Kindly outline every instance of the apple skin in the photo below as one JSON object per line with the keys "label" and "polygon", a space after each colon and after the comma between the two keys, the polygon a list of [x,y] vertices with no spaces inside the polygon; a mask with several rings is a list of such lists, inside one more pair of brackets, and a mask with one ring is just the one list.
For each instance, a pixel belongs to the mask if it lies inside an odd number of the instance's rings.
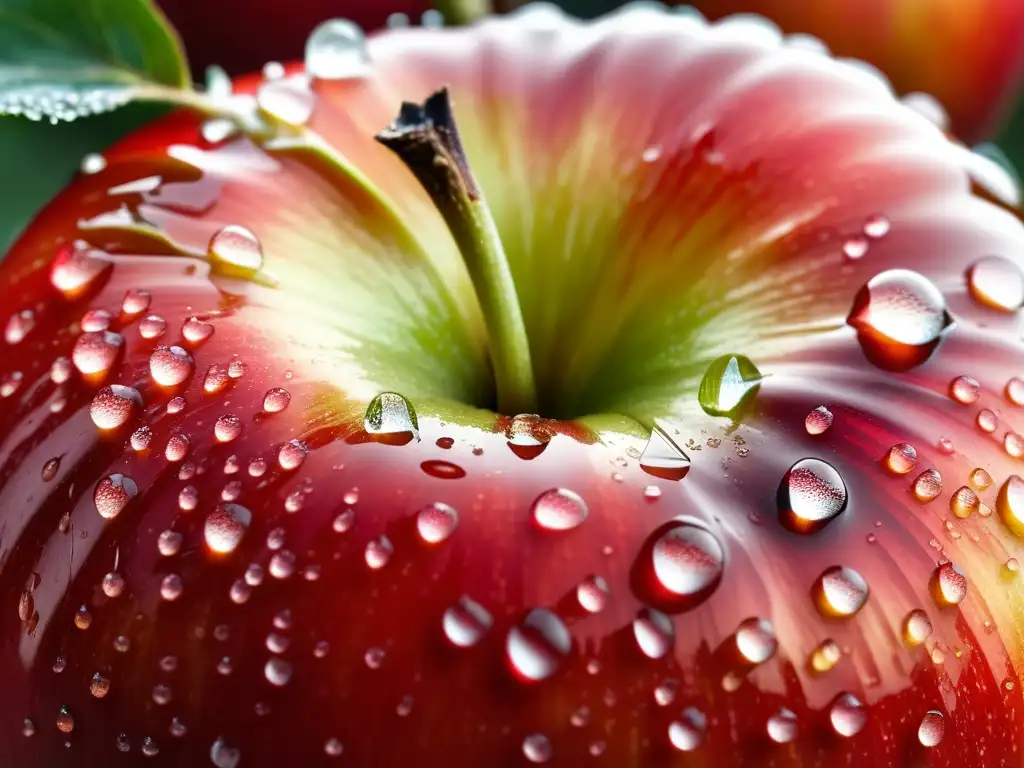
{"label": "apple skin", "polygon": [[[537,16],[492,22],[468,31],[388,34],[372,41],[373,79],[320,84],[312,125],[383,190],[439,266],[430,273],[366,187],[240,140],[210,147],[195,116],[180,112],[131,136],[108,153],[104,171],[76,179],[33,223],[0,266],[0,292],[11,315],[32,310],[31,328],[2,355],[0,474],[0,752],[13,766],[148,765],[524,765],[548,738],[551,765],[923,765],[1015,765],[1021,729],[1021,581],[1005,563],[1024,549],[998,515],[953,516],[949,501],[978,466],[995,480],[977,495],[1002,514],[999,490],[1020,464],[1001,447],[1005,431],[1024,431],[1024,418],[1003,393],[1021,358],[1016,315],[979,302],[963,280],[980,256],[1000,253],[1019,269],[1024,231],[1015,213],[973,193],[961,148],[891,98],[879,82],[817,56],[783,50],[763,24],[711,26],[637,10],[583,28]],[[507,446],[508,417],[438,401],[451,392],[471,402],[489,387],[470,301],[415,303],[440,280],[457,297],[467,290],[440,220],[401,163],[370,139],[398,105],[450,83],[466,147],[508,246],[526,310],[555,301],[581,312],[580,293],[530,295],[521,241],[524,209],[537,218],[567,194],[615,233],[583,249],[602,269],[577,275],[599,306],[577,317],[563,368],[544,367],[560,350],[545,344],[538,314],[526,315],[541,383],[554,392],[558,371],[590,371],[609,391],[567,376],[585,403],[618,414],[649,397],[630,376],[637,354],[653,361],[641,384],[678,359],[665,326],[694,283],[709,303],[754,280],[764,299],[746,294],[705,325],[676,327],[700,366],[648,412],[672,421],[694,465],[679,482],[652,476],[637,461],[645,441],[590,420],[550,422],[551,443],[528,461]],[[956,322],[928,363],[897,374],[872,365],[843,319],[869,279],[887,268],[915,269],[941,287]],[[651,570],[654,543],[683,516],[707,526],[725,552],[721,578],[698,602],[679,604]],[[797,535],[778,525],[777,490],[788,469],[806,456],[828,461],[846,481],[848,508],[816,534]],[[695,387],[708,360],[740,349],[767,375],[740,425],[697,408]],[[402,270],[407,317],[394,313],[388,280],[369,281],[403,364],[393,366],[372,334],[356,356],[342,343],[364,309],[356,274],[370,266]],[[257,232],[276,288],[223,276],[202,255],[213,233],[232,222]],[[362,430],[362,404],[383,388],[406,393],[419,410],[419,441],[376,440]],[[816,578],[834,564],[857,568],[872,592],[853,619],[822,618],[810,595]],[[54,382],[53,363],[82,344],[81,319],[88,309],[106,309],[124,342],[110,361],[99,343],[66,382]],[[559,615],[572,641],[509,659],[509,636],[539,607]],[[530,516],[535,499],[553,488],[569,488],[587,502],[588,517],[574,530],[542,530]],[[90,281],[77,294],[55,288],[53,267],[76,238],[102,250]],[[120,429],[98,431],[89,407],[108,384],[136,387],[142,402]],[[447,641],[442,617],[466,595],[485,609],[492,622],[472,648]],[[205,520],[224,503],[244,504],[253,519],[236,549],[211,552]],[[736,629],[751,616],[771,621],[779,651],[752,671],[737,656]],[[637,643],[633,621],[649,606],[667,613],[675,629],[671,652],[653,659]],[[182,345],[194,361],[194,373],[176,388],[153,381],[150,358],[159,345]],[[445,541],[430,543],[417,531],[417,511],[439,501],[458,510],[458,526]],[[969,593],[957,607],[935,603],[932,576],[945,557],[964,570]],[[130,478],[138,490],[114,518],[99,515],[93,489],[115,474]],[[831,705],[847,691],[867,705],[864,727],[850,739],[838,735]],[[669,735],[691,706],[707,719],[695,751],[678,752]],[[604,321],[625,324],[630,342],[588,363],[586,352]],[[859,259],[843,258],[843,246],[882,211],[891,226]],[[916,445],[917,470],[897,477],[881,463],[892,444]],[[926,610],[935,632],[915,648],[900,639],[904,616]],[[910,493],[914,476],[931,467],[942,472],[943,493],[925,505]],[[799,729],[792,743],[773,743],[765,726],[782,706],[794,712]],[[814,675],[807,660],[826,637],[844,649],[836,668]],[[603,610],[588,613],[577,590],[593,574],[610,587]],[[924,748],[918,726],[931,710],[943,713],[944,738]],[[956,375],[976,377],[980,398],[966,405],[947,394]],[[748,247],[747,272],[698,277]],[[807,413],[826,404],[835,420],[823,434],[805,428]],[[127,291],[148,290],[150,305],[130,317],[120,311]],[[228,413],[240,418],[240,435],[219,443],[216,422]],[[110,191],[159,173],[160,193]],[[264,394],[277,387],[291,393],[287,408],[267,414]],[[167,322],[163,336],[144,339],[141,319],[155,313]],[[104,575],[117,569],[126,586],[116,598],[103,592]],[[152,431],[147,450],[133,449],[129,436],[142,424]],[[609,284],[650,312],[627,315]],[[992,434],[975,426],[982,408],[999,412]],[[160,224],[170,243],[140,229],[136,216]],[[570,187],[554,170],[566,161],[581,170]],[[189,436],[187,456],[167,459],[167,445]],[[711,238],[679,248],[680,227]],[[803,229],[784,229],[810,206],[817,213]],[[522,672],[542,668],[553,674],[531,683]],[[746,671],[730,693],[722,676]],[[581,87],[602,71],[601,93]],[[241,375],[206,375],[214,364]],[[795,341],[780,331],[806,326]],[[448,344],[431,348],[430,329]]]}
{"label": "apple skin", "polygon": [[953,132],[967,142],[991,138],[1016,97],[1024,65],[1024,6],[1014,0],[981,0],[977,2],[944,2],[924,3],[913,0],[879,0],[823,3],[815,0],[695,0],[691,3],[711,19],[720,19],[735,13],[759,13],[778,23],[786,32],[813,34],[826,42],[835,55],[854,57],[871,63],[884,71],[900,94],[923,92],[936,98],[947,110]]}

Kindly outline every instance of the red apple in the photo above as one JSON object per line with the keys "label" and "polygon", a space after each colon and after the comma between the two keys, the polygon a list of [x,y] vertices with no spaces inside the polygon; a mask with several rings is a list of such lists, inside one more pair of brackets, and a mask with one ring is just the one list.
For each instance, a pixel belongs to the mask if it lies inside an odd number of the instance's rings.
{"label": "red apple", "polygon": [[[184,111],[137,133],[95,162],[39,216],[0,266],[6,333],[0,367],[0,756],[18,768],[140,764],[194,766],[427,765],[1008,766],[1020,763],[1024,499],[1020,309],[1024,301],[1024,225],[975,175],[978,161],[863,70],[782,42],[772,27],[749,20],[713,24],[638,7],[587,25],[541,10],[460,30],[391,32],[371,39],[364,77],[239,81],[268,110],[309,126],[233,138]],[[333,157],[309,149],[307,127],[331,143]],[[448,84],[456,122],[440,96],[401,111]]]}

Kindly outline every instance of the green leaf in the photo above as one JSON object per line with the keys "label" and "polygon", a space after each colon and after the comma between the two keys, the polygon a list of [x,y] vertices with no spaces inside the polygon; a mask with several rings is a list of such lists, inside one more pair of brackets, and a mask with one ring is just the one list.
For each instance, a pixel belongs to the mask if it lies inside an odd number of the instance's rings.
{"label": "green leaf", "polygon": [[1024,170],[1024,91],[1018,97],[1015,109],[1010,119],[1003,129],[996,143],[1005,155],[1008,161],[1019,173]]}
{"label": "green leaf", "polygon": [[178,37],[151,0],[0,0],[0,114],[19,114],[34,119],[48,118],[53,122],[109,111],[138,98],[172,99],[175,92],[190,87],[188,68]]}

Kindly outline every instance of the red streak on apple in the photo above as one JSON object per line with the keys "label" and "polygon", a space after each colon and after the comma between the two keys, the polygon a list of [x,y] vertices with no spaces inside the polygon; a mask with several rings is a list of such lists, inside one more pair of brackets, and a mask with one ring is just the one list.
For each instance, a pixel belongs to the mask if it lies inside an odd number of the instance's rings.
{"label": "red streak on apple", "polygon": [[[180,112],[132,136],[106,155],[106,169],[77,178],[36,220],[0,266],[0,293],[7,316],[0,378],[0,757],[18,768],[120,764],[248,766],[309,765],[963,765],[968,753],[992,767],[1020,761],[1024,489],[1014,435],[1024,434],[1020,388],[1023,225],[978,175],[979,162],[864,72],[785,45],[765,26],[742,21],[715,25],[637,9],[588,26],[536,12],[459,31],[387,33],[370,41],[370,76],[311,83],[312,125],[374,186],[302,154],[243,137],[204,140],[200,118]],[[507,250],[535,365],[540,416],[495,413],[486,337],[469,278],[437,211],[402,163],[372,139],[406,99],[418,101],[448,83],[466,148]]]}

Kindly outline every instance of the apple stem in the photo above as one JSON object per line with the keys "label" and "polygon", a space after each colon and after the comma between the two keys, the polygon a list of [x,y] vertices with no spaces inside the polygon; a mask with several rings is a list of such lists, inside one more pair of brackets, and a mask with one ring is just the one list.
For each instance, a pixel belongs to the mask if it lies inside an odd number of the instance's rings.
{"label": "apple stem", "polygon": [[398,117],[374,138],[395,153],[415,175],[442,215],[462,255],[481,306],[489,337],[497,389],[498,409],[507,415],[536,411],[537,397],[529,345],[516,289],[508,261],[492,215],[468,163],[455,122],[447,89],[443,88],[430,96],[423,104],[403,103]]}

